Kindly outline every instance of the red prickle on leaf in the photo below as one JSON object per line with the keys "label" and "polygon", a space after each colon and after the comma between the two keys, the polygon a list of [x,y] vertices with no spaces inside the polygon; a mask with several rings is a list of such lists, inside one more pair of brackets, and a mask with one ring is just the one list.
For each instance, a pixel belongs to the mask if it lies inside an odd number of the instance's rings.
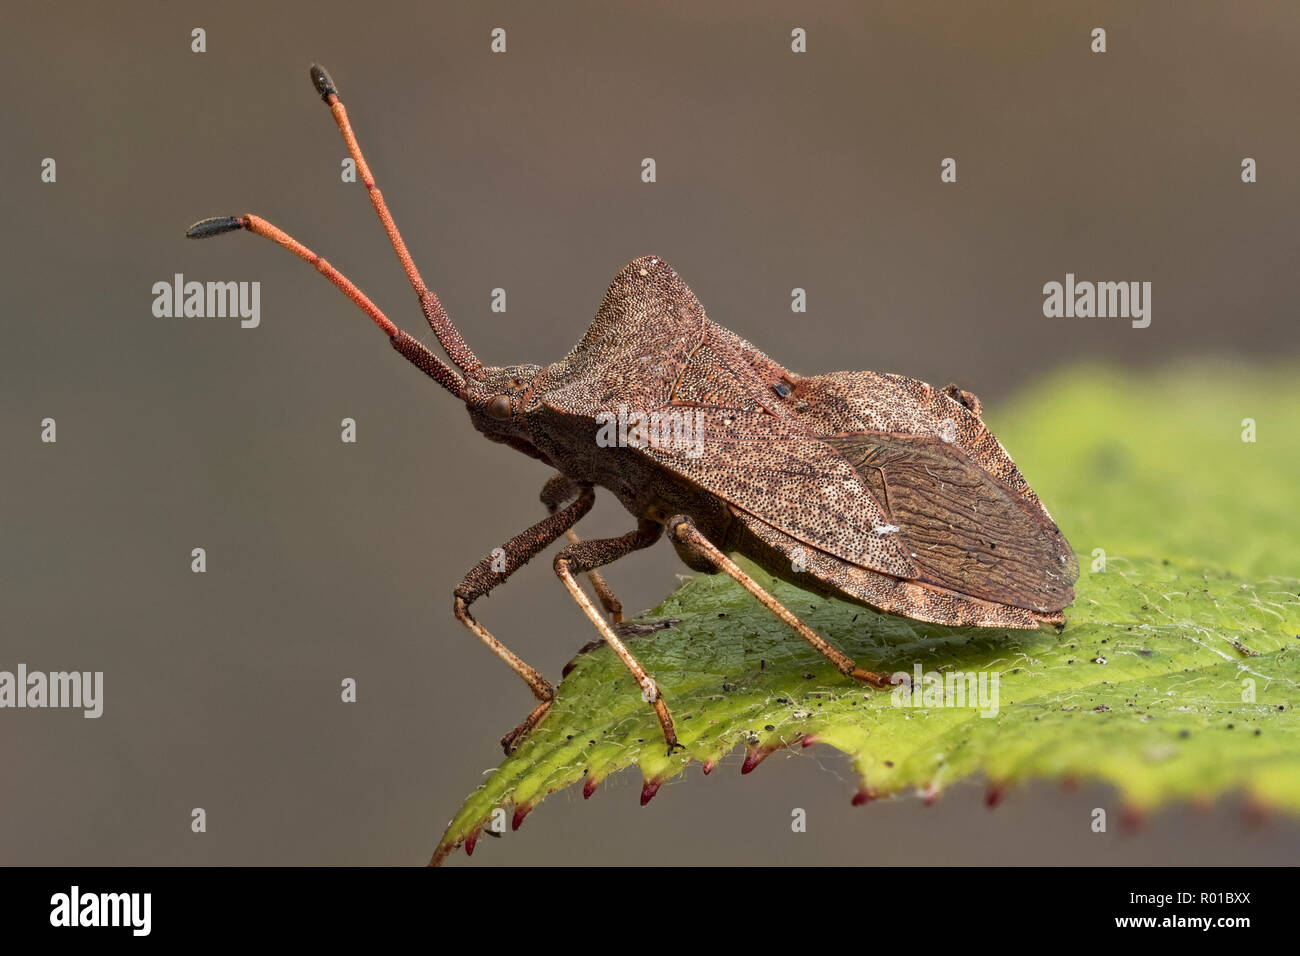
{"label": "red prickle on leaf", "polygon": [[748,748],[741,769],[741,774],[747,774],[751,772],[777,749],[773,747],[756,747],[754,748]]}

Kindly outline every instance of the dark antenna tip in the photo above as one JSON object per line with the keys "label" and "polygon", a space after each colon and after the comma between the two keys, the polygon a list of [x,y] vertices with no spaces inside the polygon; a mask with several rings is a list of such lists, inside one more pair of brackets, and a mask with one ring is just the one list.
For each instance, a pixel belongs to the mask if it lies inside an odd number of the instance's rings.
{"label": "dark antenna tip", "polygon": [[201,220],[195,223],[186,230],[185,237],[200,239],[238,230],[244,228],[244,222],[241,217],[213,217]]}
{"label": "dark antenna tip", "polygon": [[310,71],[311,80],[315,89],[327,103],[330,95],[337,95],[337,89],[332,79],[326,70],[318,64],[312,64]]}

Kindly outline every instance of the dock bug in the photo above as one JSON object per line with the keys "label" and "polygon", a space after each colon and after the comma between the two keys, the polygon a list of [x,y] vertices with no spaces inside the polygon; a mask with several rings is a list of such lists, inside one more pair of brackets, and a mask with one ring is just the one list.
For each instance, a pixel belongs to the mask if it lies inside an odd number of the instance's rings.
{"label": "dock bug", "polygon": [[[1002,445],[982,423],[978,398],[952,385],[940,390],[908,377],[865,371],[803,377],[789,371],[734,333],[712,322],[680,276],[658,256],[636,259],[616,274],[589,329],[569,354],[555,364],[486,367],[474,356],[412,260],[356,140],[335,86],[325,70],[313,65],[310,78],[333,114],[370,199],[450,366],[388,319],[356,286],[321,258],[275,226],[254,215],[205,219],[186,232],[197,239],[241,229],[266,237],[313,265],[376,323],[401,355],[466,404],[474,428],[556,470],[540,494],[551,514],[477,563],[454,591],[454,615],[526,682],[540,703],[501,741],[507,753],[544,717],[556,693],[549,681],[505,646],[470,614],[470,606],[561,536],[570,539],[553,560],[556,575],[630,673],[659,719],[670,753],[679,746],[664,695],[574,578],[585,572],[614,624],[621,623],[621,607],[597,570],[666,536],[691,569],[729,575],[851,679],[888,687],[888,677],[865,670],[807,626],[727,556],[734,552],[803,589],[931,623],[1005,628],[1060,626],[1079,569],[1071,548]],[[597,486],[612,492],[638,522],[635,529],[618,538],[582,541],[571,530],[591,509]]]}

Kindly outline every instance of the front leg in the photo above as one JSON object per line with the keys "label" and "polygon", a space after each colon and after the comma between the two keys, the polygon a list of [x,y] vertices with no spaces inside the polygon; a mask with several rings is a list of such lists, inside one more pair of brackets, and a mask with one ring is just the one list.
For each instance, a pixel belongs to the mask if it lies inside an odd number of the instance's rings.
{"label": "front leg", "polygon": [[503,738],[501,742],[506,754],[511,753],[517,741],[542,719],[548,710],[554,697],[554,688],[537,670],[513,653],[474,618],[469,610],[469,606],[507,578],[561,536],[589,512],[594,501],[594,492],[590,484],[579,487],[576,501],[506,542],[501,551],[485,558],[469,571],[454,592],[454,613],[458,620],[523,679],[540,702],[521,724]]}

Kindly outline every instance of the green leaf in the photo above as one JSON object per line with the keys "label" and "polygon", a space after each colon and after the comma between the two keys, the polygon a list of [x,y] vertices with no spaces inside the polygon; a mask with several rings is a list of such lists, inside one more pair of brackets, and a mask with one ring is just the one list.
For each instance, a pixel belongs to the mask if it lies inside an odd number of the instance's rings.
{"label": "green leaf", "polygon": [[[674,715],[683,751],[668,757],[656,720],[618,660],[604,646],[577,658],[546,718],[455,815],[436,851],[435,861],[491,823],[494,809],[513,806],[516,822],[548,794],[585,780],[587,794],[610,773],[637,765],[645,778],[642,801],[696,760],[709,770],[732,749],[747,748],[745,770],[778,748],[816,742],[849,754],[861,778],[858,800],[912,791],[930,798],[955,781],[980,775],[995,788],[1032,778],[1108,780],[1131,808],[1146,810],[1172,799],[1205,802],[1234,790],[1263,805],[1300,813],[1300,727],[1292,707],[1300,704],[1300,629],[1300,524],[1294,499],[1300,467],[1300,408],[1294,367],[1259,369],[1190,365],[1140,379],[1090,367],[1059,376],[1022,395],[1004,417],[989,413],[990,425],[1015,457],[1079,553],[1082,572],[1063,634],[935,627],[808,594],[746,567],[793,612],[867,669],[923,675],[912,707],[905,689],[879,692],[848,680],[723,575],[694,577],[625,630],[627,645],[656,678]],[[983,679],[984,697],[957,700],[957,673]],[[1254,420],[1256,441],[1244,441],[1245,418]]]}

